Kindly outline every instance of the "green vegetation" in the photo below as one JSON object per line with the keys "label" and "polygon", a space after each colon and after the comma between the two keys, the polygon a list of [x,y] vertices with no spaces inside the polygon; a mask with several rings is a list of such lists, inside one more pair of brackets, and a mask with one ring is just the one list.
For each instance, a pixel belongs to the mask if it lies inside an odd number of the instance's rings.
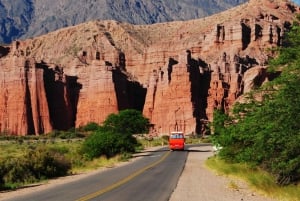
{"label": "green vegetation", "polygon": [[103,124],[103,128],[106,130],[109,130],[116,133],[129,134],[135,134],[148,133],[150,124],[148,119],[143,117],[142,113],[136,110],[131,109],[127,109],[127,110],[120,111],[119,114],[112,114],[107,117]]}
{"label": "green vegetation", "polygon": [[50,178],[58,177],[59,176],[63,176],[67,174],[71,167],[70,161],[66,159],[63,153],[57,150],[53,149],[46,148],[45,146],[40,145],[38,146],[28,146],[20,153],[14,157],[8,156],[6,155],[0,159],[0,189],[7,188],[13,188],[25,184],[31,183]]}
{"label": "green vegetation", "polygon": [[[298,21],[293,24],[291,30],[287,35],[284,42],[284,47],[278,49],[279,55],[277,58],[270,62],[271,68],[270,74],[274,72],[281,72],[280,76],[259,89],[247,95],[247,102],[236,104],[231,115],[227,115],[220,111],[215,111],[212,125],[214,129],[214,134],[212,138],[213,143],[221,147],[218,156],[223,160],[230,163],[245,164],[252,169],[256,167],[269,173],[274,179],[273,185],[285,186],[285,189],[292,188],[292,184],[297,184],[300,180],[300,151],[299,147],[300,141],[300,125],[299,123],[300,115],[300,28],[299,23],[300,17],[298,17]],[[258,179],[249,179],[255,181]],[[261,176],[259,180],[263,180]]]}
{"label": "green vegetation", "polygon": [[110,115],[102,126],[92,122],[83,127],[77,129],[73,128],[68,131],[54,131],[45,135],[39,136],[28,136],[24,137],[10,136],[5,135],[1,136],[0,140],[0,189],[10,189],[19,187],[27,184],[65,175],[105,166],[112,166],[117,162],[121,160],[127,160],[140,144],[137,141],[132,135],[134,133],[143,133],[148,131],[149,122],[148,119],[144,118],[140,112],[133,110],[125,110],[117,114]]}
{"label": "green vegetation", "polygon": [[141,112],[132,109],[128,109],[119,112],[119,114],[112,114],[108,116],[101,127],[97,128],[94,126],[89,125],[89,127],[96,129],[86,140],[83,145],[82,151],[88,159],[92,159],[103,155],[109,158],[118,154],[125,153],[130,153],[135,151],[135,147],[138,146],[137,140],[131,135],[139,133],[144,133],[148,132],[149,126],[149,120],[143,116]]}
{"label": "green vegetation", "polygon": [[89,136],[83,144],[83,148],[82,150],[85,155],[88,159],[93,159],[99,157],[103,155],[109,158],[121,153],[128,153],[133,152],[135,151],[135,147],[137,143],[136,139],[130,135],[125,135],[104,130],[98,130]]}

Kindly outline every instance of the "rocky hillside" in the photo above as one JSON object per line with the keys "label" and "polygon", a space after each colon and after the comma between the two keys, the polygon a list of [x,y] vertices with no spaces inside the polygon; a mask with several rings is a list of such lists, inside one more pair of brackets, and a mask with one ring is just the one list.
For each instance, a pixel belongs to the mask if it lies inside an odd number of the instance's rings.
{"label": "rocky hillside", "polygon": [[46,133],[54,129],[58,130],[81,126],[91,122],[101,123],[110,114],[126,108],[134,108],[142,111],[150,120],[153,125],[153,134],[165,134],[173,130],[182,130],[188,133],[203,133],[207,122],[212,120],[213,110],[217,108],[228,111],[235,101],[245,93],[275,77],[278,74],[269,74],[266,70],[269,59],[274,56],[270,48],[280,46],[284,35],[289,29],[295,15],[299,12],[299,8],[285,0],[250,0],[250,2],[218,14],[202,19],[145,25],[135,25],[113,21],[102,21],[98,20],[58,30],[45,35],[22,41],[16,41],[8,46],[0,46],[0,131],[17,135]]}
{"label": "rocky hillside", "polygon": [[104,0],[88,0],[84,1],[64,0],[16,0],[12,1],[0,0],[0,24],[1,28],[0,37],[0,42],[10,43],[14,39],[21,38],[27,38],[50,32],[60,28],[75,25],[92,20],[98,19],[107,20],[107,19],[136,24],[150,24],[169,21],[194,19],[210,15],[230,8],[245,2],[248,0],[182,0],[178,1],[170,0],[124,0],[120,1]]}

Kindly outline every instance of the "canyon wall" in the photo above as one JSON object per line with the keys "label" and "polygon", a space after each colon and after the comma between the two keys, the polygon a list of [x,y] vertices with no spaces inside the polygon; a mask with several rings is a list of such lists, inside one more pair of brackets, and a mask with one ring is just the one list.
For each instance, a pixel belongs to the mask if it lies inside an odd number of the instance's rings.
{"label": "canyon wall", "polygon": [[1,68],[0,76],[1,82],[0,95],[0,131],[3,133],[18,135],[41,133],[45,133],[52,130],[50,119],[49,109],[44,84],[43,69],[32,59],[27,59],[23,57],[15,57],[7,59],[2,59],[0,64]]}
{"label": "canyon wall", "polygon": [[273,78],[266,70],[269,58],[276,56],[270,49],[281,45],[283,37],[290,27],[296,13],[299,13],[299,8],[285,1],[251,0],[250,2],[217,15],[197,20],[172,22],[149,25],[134,25],[112,21],[94,21],[76,26],[62,29],[36,38],[15,42],[8,46],[0,47],[0,78],[1,84],[0,95],[0,132],[16,135],[37,134],[47,133],[55,129],[62,130],[82,126],[90,122],[102,123],[109,114],[128,108],[139,109],[152,123],[151,135],[162,135],[174,130],[182,130],[188,134],[202,134],[206,132],[207,123],[213,120],[213,110],[217,108],[227,112],[239,97]]}

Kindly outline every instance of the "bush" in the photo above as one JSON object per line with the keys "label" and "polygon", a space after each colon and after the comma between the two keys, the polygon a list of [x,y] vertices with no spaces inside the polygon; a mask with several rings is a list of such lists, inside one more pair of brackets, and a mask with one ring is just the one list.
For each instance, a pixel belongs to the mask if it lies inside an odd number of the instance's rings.
{"label": "bush", "polygon": [[7,159],[0,162],[0,188],[4,189],[7,185],[32,183],[43,179],[47,179],[67,175],[71,167],[71,165],[69,161],[65,159],[63,155],[58,152],[51,151],[43,147],[38,147],[27,151],[24,156],[15,158]]}
{"label": "bush", "polygon": [[84,129],[88,129],[89,131],[93,131],[91,135],[87,138],[83,144],[82,149],[83,154],[89,159],[92,159],[103,155],[108,158],[122,153],[123,154],[129,152],[134,152],[137,145],[137,141],[132,135],[134,134],[147,132],[149,128],[149,120],[143,116],[141,112],[136,110],[130,109],[121,111],[119,114],[110,114],[104,122],[102,127],[98,126],[97,124],[93,123],[88,124]]}
{"label": "bush", "polygon": [[53,151],[55,150],[50,150],[43,147],[38,147],[37,149],[31,150],[25,155],[25,158],[29,164],[33,171],[37,179],[50,178],[67,175],[68,171],[71,167],[71,163],[63,157],[65,156],[58,152]]}
{"label": "bush", "polygon": [[129,135],[125,135],[112,132],[113,131],[98,130],[89,136],[83,144],[82,150],[85,155],[88,159],[91,159],[104,155],[109,158],[110,157],[114,156],[117,154],[127,152],[133,152],[135,151],[135,147],[137,143],[136,139]]}
{"label": "bush", "polygon": [[97,123],[93,122],[91,122],[81,128],[80,129],[80,130],[88,132],[86,131],[95,131],[99,129],[100,127]]}
{"label": "bush", "polygon": [[5,184],[12,184],[17,183],[15,184],[26,183],[30,183],[38,181],[39,180],[35,177],[32,169],[25,158],[11,158],[13,159],[9,159],[4,163],[4,167],[5,174],[3,175],[3,179]]}
{"label": "bush", "polygon": [[149,131],[149,127],[150,123],[149,124],[149,119],[145,118],[140,111],[135,110],[131,109],[127,109],[125,110],[119,112],[121,113],[117,114],[112,114],[107,117],[103,124],[103,127],[107,130],[113,131],[113,132],[118,133],[131,134],[129,135],[136,134],[146,133]]}

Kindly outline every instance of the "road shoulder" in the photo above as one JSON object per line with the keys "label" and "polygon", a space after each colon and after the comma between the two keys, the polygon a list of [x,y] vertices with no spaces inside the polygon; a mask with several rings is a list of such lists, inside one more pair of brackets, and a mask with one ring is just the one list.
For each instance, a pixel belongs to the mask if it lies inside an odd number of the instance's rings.
{"label": "road shoulder", "polygon": [[213,148],[209,145],[201,145],[203,146],[193,147],[189,148],[189,153],[186,164],[178,183],[176,188],[171,196],[169,201],[232,201],[234,200],[238,201],[242,200],[245,201],[273,201],[253,191],[248,187],[246,183],[239,180],[234,180],[230,178],[223,176],[219,176],[205,166],[205,162],[207,158],[213,155]]}

